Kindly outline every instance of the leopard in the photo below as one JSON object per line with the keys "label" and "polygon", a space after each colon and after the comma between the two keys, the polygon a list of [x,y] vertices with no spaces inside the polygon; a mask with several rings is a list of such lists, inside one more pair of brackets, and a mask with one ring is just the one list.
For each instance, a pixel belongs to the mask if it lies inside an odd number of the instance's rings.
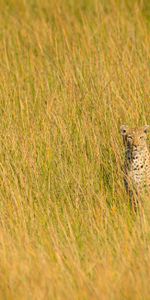
{"label": "leopard", "polygon": [[124,165],[124,182],[126,191],[129,196],[131,208],[136,212],[139,207],[142,203],[143,195],[147,194],[148,196],[150,193],[150,153],[148,144],[147,139],[148,134],[150,130],[150,125],[146,125],[141,127],[137,127],[131,128],[126,125],[121,125],[120,129],[123,140],[124,150],[125,150]]}

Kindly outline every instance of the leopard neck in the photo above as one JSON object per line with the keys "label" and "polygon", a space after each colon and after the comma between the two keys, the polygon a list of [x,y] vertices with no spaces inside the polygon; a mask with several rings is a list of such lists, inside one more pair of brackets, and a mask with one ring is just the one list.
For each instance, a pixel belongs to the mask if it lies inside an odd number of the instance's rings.
{"label": "leopard neck", "polygon": [[127,160],[131,162],[134,160],[141,159],[143,156],[144,160],[149,159],[149,155],[147,155],[149,152],[147,145],[144,146],[146,147],[137,147],[137,148],[133,150],[129,148],[127,148],[125,155]]}

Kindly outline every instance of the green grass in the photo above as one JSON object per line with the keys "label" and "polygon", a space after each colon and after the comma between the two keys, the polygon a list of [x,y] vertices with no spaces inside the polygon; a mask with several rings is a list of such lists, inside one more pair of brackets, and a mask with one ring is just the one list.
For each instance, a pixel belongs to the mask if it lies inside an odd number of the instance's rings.
{"label": "green grass", "polygon": [[0,4],[0,117],[1,121],[0,132],[1,149],[0,154],[0,299],[29,299],[86,300],[107,299],[118,300],[149,299],[150,291],[149,279],[150,275],[150,224],[149,213],[145,211],[145,220],[133,216],[129,209],[128,198],[124,190],[122,169],[123,161],[123,146],[119,130],[120,124],[139,125],[150,123],[150,74],[149,61],[150,46],[149,7],[148,1],[86,0],[81,1],[67,0],[50,1],[2,0]]}

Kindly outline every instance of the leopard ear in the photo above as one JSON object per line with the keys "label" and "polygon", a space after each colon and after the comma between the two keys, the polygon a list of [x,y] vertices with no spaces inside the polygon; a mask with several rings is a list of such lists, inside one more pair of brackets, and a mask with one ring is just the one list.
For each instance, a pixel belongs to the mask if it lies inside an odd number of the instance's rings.
{"label": "leopard ear", "polygon": [[148,133],[150,130],[150,125],[145,125],[143,128],[144,133]]}
{"label": "leopard ear", "polygon": [[126,125],[121,125],[120,130],[122,135],[125,136],[126,135],[128,130],[128,126]]}

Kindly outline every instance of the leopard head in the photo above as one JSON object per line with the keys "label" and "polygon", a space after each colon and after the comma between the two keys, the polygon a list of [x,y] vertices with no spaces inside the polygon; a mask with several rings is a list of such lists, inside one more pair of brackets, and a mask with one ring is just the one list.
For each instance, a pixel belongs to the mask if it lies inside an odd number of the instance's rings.
{"label": "leopard head", "polygon": [[126,125],[122,125],[120,128],[123,139],[124,147],[125,145],[126,150],[134,151],[139,150],[141,150],[146,146],[147,142],[147,134],[150,129],[150,125],[146,125],[142,127],[136,128],[130,128]]}

